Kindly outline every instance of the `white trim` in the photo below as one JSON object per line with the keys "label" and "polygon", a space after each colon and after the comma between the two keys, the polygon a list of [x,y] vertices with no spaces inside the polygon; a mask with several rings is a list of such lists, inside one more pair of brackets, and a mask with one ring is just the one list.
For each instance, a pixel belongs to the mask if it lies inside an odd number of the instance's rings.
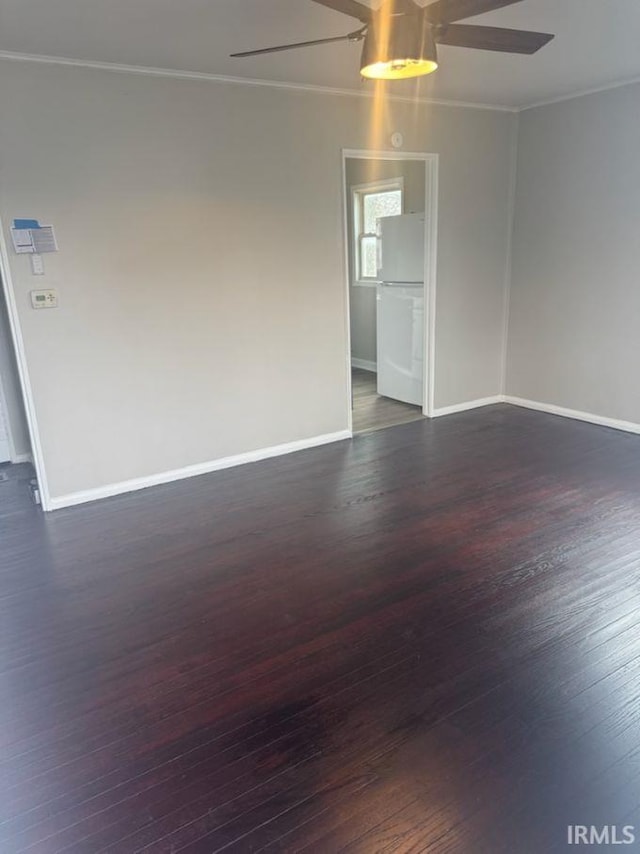
{"label": "white trim", "polygon": [[[224,75],[175,69],[75,59],[68,57],[0,50],[0,60],[81,68],[117,73],[124,73],[148,76],[213,82],[240,85],[264,87],[346,97],[375,99],[375,93],[367,90],[345,89],[336,87]],[[402,95],[386,94],[385,100],[449,108],[478,110],[507,113],[518,113],[528,110],[640,83],[640,75],[604,85],[518,106],[449,99],[443,99]]]}
{"label": "white trim", "polygon": [[502,395],[506,394],[509,331],[510,319],[510,306],[512,279],[513,240],[515,221],[519,136],[519,116],[514,116],[511,132],[510,163],[508,197],[508,221],[507,248],[505,264],[503,302],[502,352],[501,357],[501,378],[500,389]]}
{"label": "white trim", "polygon": [[[9,460],[12,464],[29,463],[33,464],[33,456],[30,452],[18,453],[16,449],[12,424],[6,395],[2,381],[2,377],[0,377],[0,406],[2,409],[4,417],[4,424],[9,451]],[[8,344],[13,348],[13,340]]]}
{"label": "white trim", "polygon": [[435,409],[432,415],[433,418],[437,418],[468,411],[504,402],[503,395],[496,395],[486,398],[473,400],[450,406]]}
{"label": "white trim", "polygon": [[[119,63],[81,60],[68,57],[34,54],[0,50],[0,60],[73,67],[120,73],[125,73],[168,78],[183,79],[301,91],[319,94],[374,99],[376,96],[374,91],[328,87],[320,85],[258,79],[166,68],[123,64]],[[518,107],[443,99],[421,98],[415,96],[386,94],[385,100],[452,108],[458,108],[502,112],[518,112]]]}
{"label": "white trim", "polygon": [[373,361],[360,359],[353,357],[351,359],[351,367],[360,369],[374,373],[377,373],[377,363]]}
{"label": "white trim", "polygon": [[571,93],[543,100],[519,107],[515,112],[522,112],[540,107],[551,105],[591,95],[609,91],[640,83],[640,76],[636,76],[628,79],[593,88],[578,91]]}
{"label": "white trim", "polygon": [[353,397],[351,364],[351,328],[350,287],[351,279],[349,243],[349,223],[348,208],[349,204],[346,168],[346,162],[347,158],[343,150],[341,154],[342,195],[342,214],[343,232],[342,245],[345,287],[343,291],[343,315],[345,327],[345,334],[346,350],[345,354],[346,366],[346,394],[345,401],[348,430],[353,434]]}
{"label": "white trim", "polygon": [[0,218],[0,271],[16,358],[20,383],[25,409],[25,414],[31,442],[32,460],[35,469],[41,496],[41,505],[44,511],[51,509],[50,496],[35,405],[33,397],[25,347],[21,329],[3,224]]}
{"label": "white trim", "polygon": [[[2,420],[6,435],[9,452],[9,461],[13,463],[19,462],[17,454],[11,416],[9,409],[8,400],[2,374],[0,371],[0,419]],[[7,343],[7,348],[13,348],[13,342],[11,339]],[[2,277],[2,264],[0,260],[0,280]],[[8,305],[7,307],[7,320],[8,318]],[[0,290],[2,289],[0,282]]]}
{"label": "white trim", "polygon": [[105,486],[50,498],[48,510],[56,510],[144,489],[255,462],[353,438],[351,431],[344,430],[240,454],[149,476],[106,485]]}
{"label": "white trim", "polygon": [[555,405],[506,395],[503,402],[516,406],[566,418],[577,420],[630,433],[640,434],[640,424],[567,408]]}
{"label": "white trim", "polygon": [[482,399],[475,400],[437,409],[433,414],[434,418],[441,417],[501,403],[528,409],[568,419],[577,420],[595,425],[640,435],[640,423],[621,420],[551,404],[521,398],[514,396],[500,394]]}
{"label": "white trim", "polygon": [[[0,425],[4,432],[7,446],[8,460],[2,460],[2,462],[8,461],[13,462],[16,455],[15,445],[10,420],[6,394],[4,388],[2,376],[0,374]],[[0,460],[4,455],[4,450],[0,455]],[[3,445],[5,440],[0,440]]]}
{"label": "white trim", "polygon": [[437,155],[423,152],[407,151],[400,151],[393,149],[372,150],[348,149],[342,149],[343,159],[352,158],[366,160],[383,160],[390,161],[413,160],[424,160],[437,157]]}
{"label": "white trim", "polygon": [[424,377],[423,404],[423,414],[427,417],[431,417],[434,410],[435,392],[435,344],[436,310],[438,217],[438,188],[439,154],[420,152],[401,152],[394,150],[370,150],[342,149],[343,212],[343,237],[345,273],[345,305],[347,329],[347,364],[349,368],[348,393],[347,401],[349,430],[352,429],[352,393],[350,372],[351,362],[350,318],[350,285],[348,217],[348,190],[346,178],[346,159],[398,161],[411,160],[422,160],[425,165],[425,261],[424,284],[425,308],[424,362],[427,366]]}
{"label": "white trim", "polygon": [[430,418],[435,410],[436,359],[436,331],[437,285],[438,227],[439,197],[439,155],[431,155],[425,164],[427,190],[425,196],[425,228],[426,232],[425,251],[425,324],[426,334],[424,358],[426,366],[423,414]]}

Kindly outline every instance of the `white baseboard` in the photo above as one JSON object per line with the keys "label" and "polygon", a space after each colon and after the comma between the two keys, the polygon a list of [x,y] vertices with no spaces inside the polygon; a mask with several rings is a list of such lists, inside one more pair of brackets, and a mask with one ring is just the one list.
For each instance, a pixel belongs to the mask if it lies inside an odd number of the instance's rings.
{"label": "white baseboard", "polygon": [[[47,509],[55,510],[73,506],[217,471],[349,439],[353,436],[350,431],[344,430],[224,458],[150,476],[107,485],[105,486],[51,498]],[[433,413],[432,417],[437,418],[504,402],[516,406],[640,435],[640,424],[607,417],[508,395],[497,395],[437,409]],[[17,456],[13,462],[32,462],[31,454]]]}
{"label": "white baseboard", "polygon": [[640,435],[640,424],[607,417],[554,405],[507,395],[503,398],[505,403],[529,409],[593,424]]}
{"label": "white baseboard", "polygon": [[351,357],[351,364],[353,368],[357,368],[371,372],[377,373],[377,363],[372,361],[364,360]]}
{"label": "white baseboard", "polygon": [[504,403],[541,412],[623,431],[635,434],[640,434],[640,424],[585,412],[555,405],[508,395],[497,395],[492,397],[471,401],[447,407],[440,408],[435,410],[432,417],[436,418],[499,403]]}
{"label": "white baseboard", "polygon": [[28,463],[33,464],[33,456],[29,453],[25,453],[23,454],[17,454],[12,457],[11,461],[13,464]]}
{"label": "white baseboard", "polygon": [[454,405],[435,409],[431,417],[436,418],[467,411],[504,402],[503,395],[496,395],[490,397],[469,401]]}
{"label": "white baseboard", "polygon": [[332,433],[236,455],[149,476],[106,485],[101,487],[50,498],[47,510],[56,510],[102,499],[155,486],[202,475],[225,469],[296,452],[352,438],[352,433],[347,430]]}

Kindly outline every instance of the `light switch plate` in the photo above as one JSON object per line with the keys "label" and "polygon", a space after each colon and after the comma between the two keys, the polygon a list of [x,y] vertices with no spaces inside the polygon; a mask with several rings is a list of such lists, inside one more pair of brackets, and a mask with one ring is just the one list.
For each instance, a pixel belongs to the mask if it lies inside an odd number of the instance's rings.
{"label": "light switch plate", "polygon": [[33,275],[44,275],[45,271],[44,268],[44,261],[42,255],[38,254],[31,254],[30,257],[31,266]]}
{"label": "light switch plate", "polygon": [[34,309],[58,308],[58,292],[54,289],[47,289],[45,290],[34,290],[30,292],[31,300],[31,304]]}

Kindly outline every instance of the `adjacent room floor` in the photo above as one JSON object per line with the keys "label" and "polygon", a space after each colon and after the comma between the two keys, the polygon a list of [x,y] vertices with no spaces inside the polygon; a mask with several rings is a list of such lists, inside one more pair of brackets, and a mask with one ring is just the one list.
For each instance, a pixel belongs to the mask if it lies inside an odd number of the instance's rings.
{"label": "adjacent room floor", "polygon": [[567,851],[567,824],[640,825],[640,437],[502,405],[433,421],[425,420],[340,443],[43,516],[14,482],[12,500],[1,504],[0,639],[0,850],[9,854],[173,852],[461,852],[472,854],[549,854]]}
{"label": "adjacent room floor", "polygon": [[352,368],[353,425],[354,432],[359,433],[377,430],[422,419],[423,415],[420,407],[383,397],[377,394],[377,374],[357,368]]}

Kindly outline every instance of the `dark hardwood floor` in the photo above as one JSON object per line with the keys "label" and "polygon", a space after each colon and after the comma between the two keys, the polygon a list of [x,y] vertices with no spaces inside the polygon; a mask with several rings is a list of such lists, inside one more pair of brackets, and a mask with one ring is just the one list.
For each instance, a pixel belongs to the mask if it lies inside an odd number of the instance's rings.
{"label": "dark hardwood floor", "polygon": [[43,516],[31,505],[21,469],[0,486],[0,850],[5,854],[132,854],[136,852],[401,852],[543,854],[576,850],[567,844],[567,824],[635,826],[640,833],[640,437],[505,406],[497,406],[430,422],[425,420],[342,443]]}

